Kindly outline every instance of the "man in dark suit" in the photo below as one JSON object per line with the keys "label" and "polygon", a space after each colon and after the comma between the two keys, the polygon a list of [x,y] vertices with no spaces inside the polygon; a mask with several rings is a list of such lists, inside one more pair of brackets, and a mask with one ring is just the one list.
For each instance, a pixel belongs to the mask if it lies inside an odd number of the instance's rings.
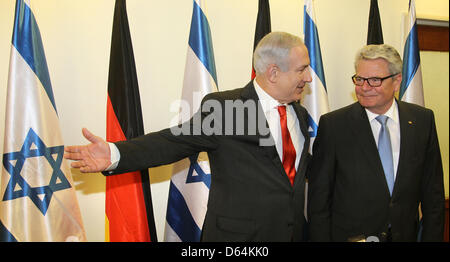
{"label": "man in dark suit", "polygon": [[[97,172],[111,169],[103,174],[122,173],[171,163],[203,151],[208,153],[211,170],[211,184],[207,211],[202,231],[202,241],[302,241],[304,234],[305,218],[303,213],[305,190],[305,175],[310,157],[308,153],[309,141],[307,129],[307,112],[298,102],[305,83],[311,81],[308,52],[300,38],[286,33],[276,32],[269,34],[260,41],[254,53],[254,63],[257,77],[243,88],[209,94],[203,100],[199,112],[189,121],[181,125],[130,140],[108,145],[104,140],[83,129],[83,134],[92,143],[85,146],[77,146],[67,147],[65,157],[77,161],[72,163],[72,167],[79,168],[83,172]],[[112,155],[117,150],[121,159],[116,164]]]}
{"label": "man in dark suit", "polygon": [[393,94],[399,90],[402,79],[402,62],[397,50],[387,45],[369,45],[362,48],[356,56],[355,65],[356,74],[352,77],[358,102],[322,116],[320,120],[318,133],[313,148],[313,158],[308,175],[309,181],[309,198],[310,236],[312,241],[354,241],[361,240],[398,241],[417,241],[419,216],[419,203],[423,214],[423,241],[442,241],[444,224],[444,195],[442,163],[433,114],[431,110],[412,104],[396,100]]}

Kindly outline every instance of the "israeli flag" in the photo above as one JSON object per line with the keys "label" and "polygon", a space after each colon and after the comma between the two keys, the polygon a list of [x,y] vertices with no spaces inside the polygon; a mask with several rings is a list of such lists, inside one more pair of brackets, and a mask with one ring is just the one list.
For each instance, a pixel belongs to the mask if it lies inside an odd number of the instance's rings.
{"label": "israeli flag", "polygon": [[64,147],[59,125],[59,120],[39,29],[29,0],[17,0],[10,58],[10,67],[7,93],[5,130],[0,191],[0,241],[85,241],[86,238],[76,197],[75,190],[68,164],[63,157]]}
{"label": "israeli flag", "polygon": [[[165,241],[172,242],[195,242],[200,241],[201,231],[206,213],[211,177],[208,158],[206,152],[201,152],[200,154],[180,161],[174,164],[174,171],[171,180],[166,218],[165,237]],[[202,98],[208,93],[217,91],[217,80],[211,35],[208,20],[201,0],[195,0],[193,10],[189,39],[180,112],[180,123],[188,121],[199,108]]]}
{"label": "israeli flag", "polygon": [[424,100],[422,78],[418,41],[415,7],[415,0],[410,0],[409,7],[408,29],[406,31],[403,55],[402,84],[401,85],[399,95],[400,100],[424,106]]}
{"label": "israeli flag", "polygon": [[305,0],[304,13],[304,35],[305,33],[304,41],[309,53],[310,63],[310,71],[312,79],[312,82],[306,85],[303,92],[302,104],[307,110],[309,115],[308,118],[309,134],[311,138],[310,151],[311,153],[314,140],[317,134],[318,125],[320,116],[328,112],[329,112],[329,106],[324,72],[317,27],[315,21],[315,14],[312,0]]}

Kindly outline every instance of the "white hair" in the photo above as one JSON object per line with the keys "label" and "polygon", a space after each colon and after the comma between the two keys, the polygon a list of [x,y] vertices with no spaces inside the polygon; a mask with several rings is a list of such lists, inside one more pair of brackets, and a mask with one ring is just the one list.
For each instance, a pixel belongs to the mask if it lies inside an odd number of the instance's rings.
{"label": "white hair", "polygon": [[289,69],[288,58],[290,50],[294,47],[305,45],[300,37],[284,32],[272,32],[263,37],[258,44],[255,49],[253,56],[253,64],[257,75],[264,73],[271,64],[276,64],[284,73]]}
{"label": "white hair", "polygon": [[367,45],[363,47],[357,52],[354,65],[356,70],[358,65],[361,60],[372,60],[381,58],[385,60],[388,64],[388,69],[390,74],[397,74],[402,72],[402,60],[399,54],[395,48],[389,45],[383,44],[379,45]]}

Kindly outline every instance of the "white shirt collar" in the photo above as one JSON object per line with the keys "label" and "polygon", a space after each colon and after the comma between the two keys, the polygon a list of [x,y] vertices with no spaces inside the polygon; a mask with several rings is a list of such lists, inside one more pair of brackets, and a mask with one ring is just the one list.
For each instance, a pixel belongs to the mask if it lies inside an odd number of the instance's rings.
{"label": "white shirt collar", "polygon": [[[394,101],[391,106],[386,113],[382,114],[387,116],[397,124],[399,123],[398,112],[398,106],[396,101],[394,98]],[[370,122],[376,118],[380,114],[376,114],[370,111],[366,108],[365,108],[369,121]]]}
{"label": "white shirt collar", "polygon": [[268,94],[265,90],[260,87],[255,78],[253,81],[253,82],[255,89],[256,92],[260,101],[260,103],[264,112],[266,113],[280,105],[282,105],[280,103]]}

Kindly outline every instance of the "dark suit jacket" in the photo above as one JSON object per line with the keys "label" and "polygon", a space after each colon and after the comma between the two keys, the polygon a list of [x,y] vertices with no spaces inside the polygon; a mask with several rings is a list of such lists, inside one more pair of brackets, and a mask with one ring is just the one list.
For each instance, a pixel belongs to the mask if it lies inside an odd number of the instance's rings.
{"label": "dark suit jacket", "polygon": [[384,241],[391,224],[392,241],[416,241],[418,225],[418,207],[420,202],[423,214],[423,241],[442,241],[444,220],[444,194],[442,165],[433,112],[428,109],[404,102],[397,102],[400,122],[400,153],[398,167],[392,197],[390,195],[375,141],[366,112],[360,104],[356,103],[322,116],[313,149],[313,158],[309,175],[309,196],[310,236],[313,241],[346,241],[359,235],[364,237],[375,236]]}
{"label": "dark suit jacket", "polygon": [[[249,115],[250,110],[238,109],[233,112],[244,111],[245,134],[220,135],[222,134],[207,135],[202,131],[202,135],[173,135],[169,128],[128,141],[116,143],[122,157],[114,173],[119,173],[153,167],[174,162],[202,151],[206,151],[209,157],[211,172],[211,183],[207,210],[202,233],[202,241],[299,241],[303,239],[305,220],[304,215],[305,175],[310,157],[308,152],[309,138],[307,131],[307,111],[296,101],[292,104],[299,119],[300,128],[305,138],[301,158],[293,187],[290,183],[274,146],[260,146],[260,130],[252,135],[250,131],[249,123],[255,123],[254,115]],[[251,81],[246,87],[229,91],[213,93],[206,96],[202,102],[202,106],[211,101],[225,105],[225,101],[252,101],[261,108],[254,86]],[[215,128],[223,128],[226,124],[225,109],[217,112],[207,113],[201,113],[201,119],[211,118],[212,114],[220,120],[211,124]],[[192,130],[199,126],[192,120],[184,124]],[[268,124],[263,114],[264,126]],[[262,110],[258,113],[264,114]]]}

